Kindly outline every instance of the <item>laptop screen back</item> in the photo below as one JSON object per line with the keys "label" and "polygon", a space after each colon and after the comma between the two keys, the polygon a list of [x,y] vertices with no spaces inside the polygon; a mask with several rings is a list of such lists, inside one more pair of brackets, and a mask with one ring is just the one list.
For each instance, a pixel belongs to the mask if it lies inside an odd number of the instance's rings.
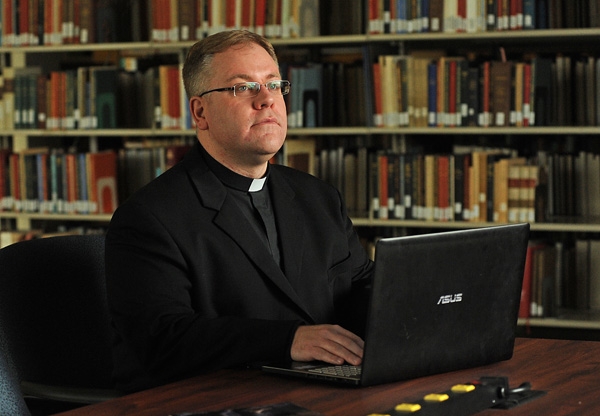
{"label": "laptop screen back", "polygon": [[529,230],[529,224],[510,225],[386,239],[379,240],[376,250],[374,283],[368,320],[362,379],[361,385],[376,384],[477,366],[511,358],[513,349]]}

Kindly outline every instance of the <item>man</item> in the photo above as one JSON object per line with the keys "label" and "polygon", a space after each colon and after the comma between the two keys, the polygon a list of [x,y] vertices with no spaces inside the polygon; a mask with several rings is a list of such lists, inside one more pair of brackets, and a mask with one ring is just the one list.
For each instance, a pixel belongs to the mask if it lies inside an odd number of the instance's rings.
{"label": "man", "polygon": [[284,97],[290,86],[282,80],[273,48],[264,38],[246,31],[220,32],[201,41],[190,49],[182,73],[198,141],[184,160],[147,185],[118,208],[111,221],[106,240],[106,264],[108,299],[116,334],[114,354],[116,383],[125,391],[134,391],[210,370],[269,361],[300,360],[320,360],[335,364],[362,362],[363,340],[347,324],[348,300],[360,294],[370,281],[372,265],[354,232],[338,190],[307,174],[268,162],[283,145],[287,127]]}

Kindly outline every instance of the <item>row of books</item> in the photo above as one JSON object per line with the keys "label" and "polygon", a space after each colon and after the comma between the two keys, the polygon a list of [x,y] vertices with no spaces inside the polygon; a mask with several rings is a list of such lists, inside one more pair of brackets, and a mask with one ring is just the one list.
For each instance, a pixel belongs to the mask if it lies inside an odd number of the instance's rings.
{"label": "row of books", "polygon": [[191,128],[191,120],[186,96],[181,82],[179,65],[160,65],[155,67],[128,71],[115,66],[82,66],[77,69],[43,73],[39,67],[15,68],[4,68],[0,81],[0,129],[92,129],[137,128],[186,129]]}
{"label": "row of books", "polygon": [[191,147],[192,143],[195,138],[184,140],[183,139],[169,140],[164,142],[156,141],[139,144],[127,143],[124,148],[119,149],[118,154],[118,194],[120,200],[125,200],[134,192],[167,170],[182,159]]}
{"label": "row of books", "polygon": [[496,30],[543,29],[575,27],[600,27],[600,6],[598,0],[496,0],[490,1],[468,0],[350,0],[343,2],[321,2],[317,0],[134,0],[130,1],[108,0],[1,0],[0,5],[2,25],[0,45],[5,46],[56,45],[74,43],[85,43],[153,41],[161,42],[197,40],[218,31],[237,28],[246,29],[271,37],[288,37],[368,33],[453,32],[475,32]]}
{"label": "row of books", "polygon": [[199,39],[222,30],[241,29],[249,30],[271,38],[281,38],[315,36],[319,36],[319,0],[184,0],[179,2],[171,0],[152,0],[152,29],[151,40],[156,41],[173,41]]}
{"label": "row of books", "polygon": [[600,311],[600,240],[586,239],[570,240],[553,242],[533,240],[528,245],[519,313],[519,318],[554,317],[559,317],[571,311]]}
{"label": "row of books", "polygon": [[579,154],[565,154],[542,151],[531,157],[520,156],[513,150],[455,146],[453,153],[437,154],[397,152],[364,148],[350,149],[338,147],[320,149],[315,162],[315,175],[339,188],[344,196],[351,216],[385,219],[407,219],[433,221],[465,221],[506,223],[515,222],[543,222],[559,217],[599,218],[600,214],[600,155],[582,150]]}
{"label": "row of books", "polygon": [[[406,219],[433,221],[542,222],[559,216],[600,218],[600,155],[584,151],[574,155],[540,151],[533,157],[520,157],[513,150],[456,147],[451,154],[405,153],[377,150],[364,146],[349,150],[342,146],[317,150],[315,139],[289,139],[285,145],[282,159],[278,161],[311,173],[336,186],[344,196],[350,215],[363,218]],[[6,149],[0,152],[0,207],[10,211],[76,213],[111,213],[118,200],[122,200],[179,161],[192,145],[191,140],[159,143],[152,146],[128,144],[117,152],[81,153],[67,153],[57,150],[35,149],[14,153]],[[103,194],[98,187],[103,183],[110,184],[111,193]],[[104,176],[113,177],[105,180],[96,179]]]}
{"label": "row of books", "polygon": [[287,97],[288,127],[355,126],[398,127],[462,127],[596,126],[600,125],[600,57],[578,55],[572,56],[537,57],[521,61],[471,61],[464,57],[450,57],[419,50],[411,55],[379,55],[370,63],[368,52],[363,50],[354,56],[327,57],[323,62],[312,62],[305,64],[282,64],[282,74],[293,83],[290,93]]}
{"label": "row of books", "polygon": [[197,40],[219,31],[234,29],[246,29],[270,37],[319,36],[319,0],[137,0],[131,1],[109,0],[1,0],[0,5],[2,28],[0,45],[5,46],[49,45],[147,41],[168,42]]}
{"label": "row of books", "polygon": [[453,33],[462,32],[473,33],[487,31],[596,27],[600,27],[600,3],[596,0],[587,1],[583,0],[458,0],[368,0],[368,32],[373,34],[386,33],[441,32]]}
{"label": "row of books", "polygon": [[118,201],[125,200],[128,196],[179,161],[190,148],[190,144],[182,142],[159,146],[155,143],[153,147],[137,146],[127,146],[117,152],[110,150],[91,153],[81,152],[64,152],[60,150],[34,149],[14,153],[6,149],[0,150],[0,210],[6,211],[74,214],[111,214],[117,207]]}
{"label": "row of books", "polygon": [[[342,60],[300,65],[282,63],[281,73],[292,82],[291,93],[286,97],[289,127],[354,126],[416,127],[491,126],[598,126],[600,120],[600,58],[560,55],[553,58],[534,58],[530,62],[488,61],[478,64],[461,57],[423,56],[419,53],[414,55],[380,55],[372,65],[365,64],[366,55],[349,62]],[[181,79],[179,64],[128,66],[135,58],[123,58],[124,64],[111,66],[82,66],[77,69],[43,73],[39,67],[18,68],[6,67],[0,77],[0,129],[148,128],[185,129],[193,127]]]}
{"label": "row of books", "polygon": [[381,55],[373,65],[374,122],[376,126],[450,127],[455,126],[515,126],[519,127],[557,125],[600,126],[600,58],[589,56],[571,56],[558,55],[553,58],[536,57],[529,61],[498,61],[470,62],[465,57]]}
{"label": "row of books", "polygon": [[1,0],[0,5],[2,28],[0,45],[5,46],[49,45],[98,43],[109,42],[127,42],[148,40],[148,36],[142,33],[149,30],[141,26],[147,19],[142,18],[146,12],[146,1],[88,0]]}
{"label": "row of books", "polygon": [[526,160],[509,153],[491,151],[477,151],[472,153],[439,155],[431,154],[372,154],[370,163],[371,213],[374,218],[386,219],[391,218],[436,221],[484,221],[505,223],[510,222],[536,222],[535,198],[538,181],[538,166],[527,164]]}
{"label": "row of books", "polygon": [[65,153],[61,151],[49,151],[45,149],[32,149],[14,154],[5,148],[0,152],[0,205],[2,210],[18,212],[64,213],[68,214],[81,213],[112,213],[117,206],[117,160],[115,152],[109,151],[94,153]]}

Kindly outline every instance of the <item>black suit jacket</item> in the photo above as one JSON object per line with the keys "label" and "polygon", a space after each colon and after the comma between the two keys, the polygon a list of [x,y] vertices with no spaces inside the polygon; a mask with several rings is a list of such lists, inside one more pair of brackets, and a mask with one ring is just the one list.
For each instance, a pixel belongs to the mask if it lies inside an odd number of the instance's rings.
{"label": "black suit jacket", "polygon": [[291,341],[298,324],[343,323],[341,313],[345,302],[371,279],[372,266],[352,227],[339,192],[333,187],[309,175],[283,166],[273,165],[268,179],[281,245],[283,272],[263,245],[226,188],[208,168],[197,143],[184,160],[143,188],[117,209],[111,221],[106,240],[106,268],[109,305],[117,335],[114,352],[116,381],[123,390],[132,391],[163,383],[203,371],[265,361],[288,360]]}

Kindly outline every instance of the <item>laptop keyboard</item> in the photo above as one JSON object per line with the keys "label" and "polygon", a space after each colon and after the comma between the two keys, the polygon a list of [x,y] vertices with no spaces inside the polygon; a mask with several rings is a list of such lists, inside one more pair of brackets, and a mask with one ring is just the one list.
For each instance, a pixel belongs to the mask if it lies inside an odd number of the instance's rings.
{"label": "laptop keyboard", "polygon": [[349,377],[356,376],[360,376],[361,372],[361,366],[345,365],[341,365],[339,366],[328,366],[313,368],[308,369],[309,372],[335,376]]}

